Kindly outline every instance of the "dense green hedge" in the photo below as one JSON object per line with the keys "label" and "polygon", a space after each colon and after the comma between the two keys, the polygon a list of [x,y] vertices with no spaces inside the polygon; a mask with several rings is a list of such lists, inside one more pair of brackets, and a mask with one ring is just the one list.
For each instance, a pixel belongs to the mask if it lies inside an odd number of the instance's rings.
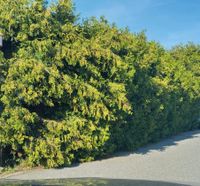
{"label": "dense green hedge", "polygon": [[122,127],[121,134],[124,138],[119,147],[119,148],[132,150],[137,148],[150,142],[155,142],[162,138],[182,132],[199,128],[200,124],[198,120],[200,113],[200,47],[191,44],[184,46],[180,46],[176,47],[170,51],[166,51],[158,45],[154,43],[148,43],[144,38],[143,48],[146,48],[145,52],[141,54],[139,49],[134,65],[136,72],[132,80],[127,87],[129,100],[132,104],[133,110],[133,115],[127,118],[128,124]]}
{"label": "dense green hedge", "polygon": [[114,25],[110,25],[103,17],[99,20],[92,18],[80,23],[73,11],[73,3],[69,0],[60,0],[56,3],[49,5],[43,0],[0,0],[0,27],[5,39],[0,58],[0,116],[0,147],[4,149],[9,163],[20,163],[24,161],[31,166],[42,165],[48,167],[58,167],[77,162],[89,161],[106,155],[118,150],[133,150],[147,143],[156,141],[167,136],[199,127],[200,107],[200,46],[189,44],[185,46],[178,46],[168,51],[157,43],[147,41],[144,33],[133,34],[126,30],[120,30]]}

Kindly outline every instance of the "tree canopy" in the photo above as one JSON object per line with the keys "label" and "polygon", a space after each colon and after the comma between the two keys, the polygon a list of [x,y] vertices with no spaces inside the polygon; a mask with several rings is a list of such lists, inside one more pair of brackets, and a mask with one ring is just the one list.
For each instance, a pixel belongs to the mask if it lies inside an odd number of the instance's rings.
{"label": "tree canopy", "polygon": [[0,54],[0,134],[0,145],[10,156],[5,162],[15,164],[24,161],[31,166],[42,165],[48,167],[56,167],[68,165],[74,162],[88,161],[112,153],[118,149],[135,149],[145,144],[179,132],[199,128],[200,104],[200,46],[189,44],[185,46],[178,46],[168,51],[155,42],[148,41],[144,33],[134,34],[110,24],[103,17],[99,20],[92,18],[86,20],[81,23],[77,21],[78,17],[74,12],[74,6],[72,0],[60,0],[49,5],[45,0],[0,0],[0,31],[4,36],[4,45]]}

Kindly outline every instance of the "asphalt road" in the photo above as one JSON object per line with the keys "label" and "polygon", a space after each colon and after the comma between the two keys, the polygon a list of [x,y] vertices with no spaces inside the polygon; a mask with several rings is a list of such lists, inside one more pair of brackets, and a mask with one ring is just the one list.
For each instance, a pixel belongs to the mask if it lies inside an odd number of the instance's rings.
{"label": "asphalt road", "polygon": [[116,156],[108,159],[86,163],[75,166],[69,168],[55,169],[49,169],[47,170],[39,169],[21,173],[9,176],[8,179],[32,180],[39,179],[74,178],[92,177],[99,178],[131,179],[151,180],[168,181],[185,183],[195,183],[200,186],[200,131],[194,131],[192,132],[188,132],[165,140],[159,143],[151,145],[141,149],[134,153],[128,153],[126,152],[117,154]]}

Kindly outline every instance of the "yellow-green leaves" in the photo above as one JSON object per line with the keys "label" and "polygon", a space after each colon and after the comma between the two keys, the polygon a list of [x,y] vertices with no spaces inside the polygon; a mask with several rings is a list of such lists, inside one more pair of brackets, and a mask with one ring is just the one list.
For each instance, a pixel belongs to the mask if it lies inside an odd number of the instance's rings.
{"label": "yellow-green leaves", "polygon": [[[20,160],[25,159],[32,165],[37,165],[41,164],[50,167],[56,167],[72,163],[74,161],[86,161],[91,160],[104,153],[106,144],[110,136],[110,129],[113,122],[123,119],[122,115],[128,115],[131,109],[129,101],[127,98],[126,83],[129,78],[133,76],[133,67],[128,60],[128,42],[124,40],[129,38],[132,43],[131,35],[127,32],[118,30],[115,26],[111,26],[104,20],[98,21],[94,19],[86,26],[86,22],[81,25],[75,24],[76,17],[73,11],[73,4],[71,0],[60,0],[53,5],[47,6],[44,0],[36,0],[32,1],[20,0],[17,5],[16,1],[7,0],[3,2],[0,0],[1,4],[0,25],[2,31],[6,33],[5,42],[10,44],[14,47],[10,49],[8,44],[5,44],[5,51],[9,50],[10,55],[7,55],[8,66],[5,70],[5,74],[4,78],[1,82],[2,86],[2,121],[6,124],[1,126],[2,132],[0,136],[4,141],[5,146],[10,145],[10,151],[14,150],[16,153],[16,159]],[[18,153],[24,156],[17,156]],[[34,115],[34,119],[30,120]]]}
{"label": "yellow-green leaves", "polygon": [[170,51],[167,51],[155,42],[148,42],[145,33],[133,34],[126,30],[119,29],[114,25],[110,25],[105,18],[96,19],[92,18],[80,23],[76,22],[77,17],[74,13],[73,1],[69,0],[59,0],[55,3],[47,5],[45,0],[0,0],[0,28],[4,36],[4,45],[0,54],[0,146],[6,147],[6,151],[13,154],[12,162],[26,161],[31,166],[42,165],[48,167],[57,167],[71,164],[75,162],[89,161],[118,149],[132,149],[175,133],[190,129],[197,128],[199,115],[200,85],[200,51],[199,46],[189,45],[182,47],[177,47]]}
{"label": "yellow-green leaves", "polygon": [[38,105],[42,103],[49,106],[53,106],[53,99],[59,98],[63,95],[64,89],[62,81],[61,76],[56,68],[57,67],[48,67],[40,61],[32,59],[16,59],[11,67],[10,67],[6,81],[2,89],[5,95],[2,100],[7,104],[15,104],[19,105],[23,104],[32,105]]}

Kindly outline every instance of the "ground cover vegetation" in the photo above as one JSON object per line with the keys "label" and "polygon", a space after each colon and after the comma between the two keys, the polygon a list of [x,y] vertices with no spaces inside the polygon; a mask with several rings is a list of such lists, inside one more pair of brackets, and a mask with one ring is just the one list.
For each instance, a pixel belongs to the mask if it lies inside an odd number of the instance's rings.
{"label": "ground cover vegetation", "polygon": [[0,31],[4,36],[4,44],[0,52],[0,148],[4,150],[4,165],[15,165],[25,162],[30,166],[58,167],[70,165],[75,162],[85,162],[109,155],[116,151],[123,150],[134,150],[144,145],[181,132],[199,128],[200,106],[200,46],[191,44],[177,46],[169,50],[164,49],[160,44],[153,41],[148,41],[144,33],[133,34],[126,29],[119,29],[116,25],[108,23],[106,19],[90,18],[81,22],[74,12],[73,2],[69,0],[62,0],[49,4],[44,0],[0,0]]}

